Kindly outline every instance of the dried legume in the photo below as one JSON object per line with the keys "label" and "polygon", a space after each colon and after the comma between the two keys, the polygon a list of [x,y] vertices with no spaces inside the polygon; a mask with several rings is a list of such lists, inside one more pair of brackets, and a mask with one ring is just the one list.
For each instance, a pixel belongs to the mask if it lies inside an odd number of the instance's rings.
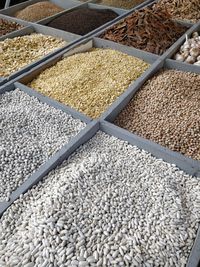
{"label": "dried legume", "polygon": [[99,0],[95,3],[109,6],[111,6],[124,9],[130,9],[144,2],[146,0]]}
{"label": "dried legume", "polygon": [[168,13],[175,19],[182,20],[186,20],[192,22],[198,22],[196,21],[200,20],[200,11],[199,13],[200,7],[200,1],[198,0],[159,0],[157,4],[156,2],[156,7],[158,7],[162,9],[163,10],[167,10]]}
{"label": "dried legume", "polygon": [[6,77],[17,71],[21,69],[27,65],[39,59],[53,51],[67,44],[62,39],[44,35],[43,34],[33,33],[33,34],[17,37],[10,39],[6,39],[0,42],[0,76]]}
{"label": "dried legume", "polygon": [[59,61],[56,65],[45,70],[29,84],[29,86],[48,96],[53,98],[76,109],[93,118],[97,118],[127,89],[131,82],[135,80],[148,68],[148,64],[137,58],[125,54],[115,50],[107,49],[93,49],[92,51],[76,54]]}
{"label": "dried legume", "polygon": [[198,32],[194,32],[192,35],[192,38],[188,38],[188,36],[186,36],[186,40],[182,46],[181,47],[178,53],[175,54],[174,59],[178,60],[179,61],[200,66],[200,37]]}
{"label": "dried legume", "polygon": [[160,266],[185,266],[195,238],[200,218],[200,180],[189,176],[174,166],[153,157],[149,154],[125,142],[98,131],[96,136],[83,146],[59,167],[48,175],[45,179],[19,199],[5,212],[0,222],[0,263],[1,267],[18,265],[25,266],[32,263],[33,266],[52,266],[106,267],[111,266],[147,266],[151,267]]}
{"label": "dried legume", "polygon": [[14,31],[17,30],[21,29],[23,26],[13,21],[9,21],[5,19],[0,18],[0,36],[2,36]]}
{"label": "dried legume", "polygon": [[48,23],[47,25],[51,27],[80,35],[84,35],[99,27],[108,22],[114,19],[118,16],[118,14],[111,10],[107,9],[96,9],[84,8],[80,8],[75,10],[68,13],[66,13],[56,18]]}
{"label": "dried legume", "polygon": [[25,8],[21,10],[16,12],[14,16],[20,19],[28,21],[35,22],[45,18],[51,16],[64,10],[64,9],[48,1],[41,1],[43,2],[38,2],[34,4],[30,5]]}
{"label": "dried legume", "polygon": [[109,40],[129,46],[132,46],[145,51],[161,55],[175,42],[176,42],[178,38],[182,36],[187,29],[187,28],[173,21],[170,17],[166,12],[156,8],[149,7],[135,12],[110,28],[100,35],[100,37]]}
{"label": "dried legume", "polygon": [[0,95],[0,185],[0,202],[8,198],[9,198],[11,192],[17,188],[21,184],[35,171],[85,126],[85,124],[78,120],[73,119],[71,116],[64,113],[38,101],[35,97],[31,97],[18,89],[14,90],[14,91]]}
{"label": "dried legume", "polygon": [[177,151],[194,159],[200,160],[200,108],[200,92],[199,88],[200,80],[200,75],[196,74],[172,70],[166,70],[159,73],[152,78],[139,90],[135,96],[117,118],[115,121],[116,124],[146,138],[156,142],[173,150]]}

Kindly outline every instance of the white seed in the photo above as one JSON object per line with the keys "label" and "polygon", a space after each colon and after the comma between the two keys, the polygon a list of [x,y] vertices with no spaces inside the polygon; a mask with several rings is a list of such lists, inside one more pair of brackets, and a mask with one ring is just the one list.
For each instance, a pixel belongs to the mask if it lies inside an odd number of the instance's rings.
{"label": "white seed", "polygon": [[20,185],[67,142],[83,128],[85,124],[78,120],[73,119],[73,118],[65,113],[38,101],[35,97],[31,97],[18,89],[0,95],[0,148],[0,202],[9,200],[11,192],[15,190]]}
{"label": "white seed", "polygon": [[200,179],[187,175],[176,167],[155,158],[146,152],[123,141],[99,131],[91,140],[82,146],[56,169],[48,174],[45,179],[18,199],[3,215],[0,221],[0,261],[3,267],[8,266],[17,266],[27,259],[35,265],[39,267],[43,265],[50,266],[93,267],[122,266],[162,266],[164,261],[166,266],[183,266],[187,260],[195,239],[200,219]]}

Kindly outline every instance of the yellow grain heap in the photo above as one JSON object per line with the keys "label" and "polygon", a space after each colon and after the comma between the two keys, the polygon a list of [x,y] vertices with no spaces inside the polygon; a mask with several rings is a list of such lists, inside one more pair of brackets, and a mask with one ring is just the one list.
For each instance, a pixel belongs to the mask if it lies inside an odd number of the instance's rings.
{"label": "yellow grain heap", "polygon": [[29,84],[29,86],[48,96],[57,100],[58,101],[68,105],[93,118],[97,118],[127,89],[131,82],[135,80],[147,69],[149,65],[141,60],[132,56],[130,56],[118,51],[109,49],[94,49],[88,52],[80,53],[67,57],[60,61],[55,65],[45,70]]}

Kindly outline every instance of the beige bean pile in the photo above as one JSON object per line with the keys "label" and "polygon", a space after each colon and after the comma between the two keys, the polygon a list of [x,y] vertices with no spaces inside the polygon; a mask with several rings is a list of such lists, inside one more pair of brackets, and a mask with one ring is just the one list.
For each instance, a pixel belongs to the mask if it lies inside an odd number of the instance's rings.
{"label": "beige bean pile", "polygon": [[57,100],[58,101],[68,105],[93,118],[99,117],[128,87],[136,79],[147,69],[149,65],[141,60],[132,56],[130,56],[118,51],[109,49],[93,49],[90,51],[76,54],[65,58],[52,67],[49,68],[44,71],[29,84],[29,86],[46,95]]}
{"label": "beige bean pile", "polygon": [[144,2],[146,0],[98,0],[97,3],[104,5],[111,6],[124,9],[130,9]]}
{"label": "beige bean pile", "polygon": [[36,33],[33,34],[17,37],[10,39],[5,40],[0,42],[0,77],[4,77],[8,76],[17,71],[21,69],[27,65],[39,59],[48,54],[54,50],[60,48],[66,44],[66,42],[59,38],[54,37]]}
{"label": "beige bean pile", "polygon": [[200,160],[200,75],[196,74],[172,70],[164,70],[153,77],[137,92],[135,96],[128,105],[119,115],[115,121],[116,124],[124,128],[141,136],[156,142],[173,150],[180,152],[185,155],[197,160]]}
{"label": "beige bean pile", "polygon": [[15,13],[15,17],[16,17],[23,20],[34,22],[38,21],[47,17],[51,16],[64,10],[64,9],[48,1],[41,1],[43,2],[39,2],[32,5],[30,5],[23,9]]}

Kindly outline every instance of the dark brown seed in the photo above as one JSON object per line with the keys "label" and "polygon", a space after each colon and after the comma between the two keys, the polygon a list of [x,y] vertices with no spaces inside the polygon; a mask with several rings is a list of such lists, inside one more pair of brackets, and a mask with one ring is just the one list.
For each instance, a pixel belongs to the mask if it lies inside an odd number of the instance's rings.
{"label": "dark brown seed", "polygon": [[81,8],[83,9],[78,9],[73,11],[69,13],[66,13],[56,18],[49,23],[48,26],[77,34],[82,35],[84,35],[88,33],[106,23],[112,20],[118,16],[116,13],[111,10],[98,10],[86,8]]}

